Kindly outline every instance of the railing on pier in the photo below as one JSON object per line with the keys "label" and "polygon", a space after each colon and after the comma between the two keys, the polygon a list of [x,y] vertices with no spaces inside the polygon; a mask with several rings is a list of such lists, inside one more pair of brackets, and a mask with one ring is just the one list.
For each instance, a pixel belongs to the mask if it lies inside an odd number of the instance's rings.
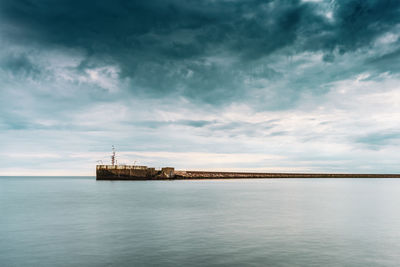
{"label": "railing on pier", "polygon": [[99,169],[114,170],[118,170],[116,169],[123,170],[145,170],[149,168],[146,166],[128,165],[96,165],[96,169],[99,170]]}

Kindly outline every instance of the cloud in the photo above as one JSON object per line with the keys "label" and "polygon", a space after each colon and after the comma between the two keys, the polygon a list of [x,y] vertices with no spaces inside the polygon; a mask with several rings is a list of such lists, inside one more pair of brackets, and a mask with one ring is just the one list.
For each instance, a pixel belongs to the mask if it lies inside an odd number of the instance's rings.
{"label": "cloud", "polygon": [[41,70],[37,65],[33,64],[26,54],[12,54],[2,58],[0,67],[5,71],[10,73],[12,75],[29,78],[33,78],[33,79],[41,75]]}
{"label": "cloud", "polygon": [[400,139],[400,133],[397,132],[393,133],[388,132],[384,131],[386,132],[371,133],[367,135],[357,138],[357,142],[362,143],[367,145],[373,149],[379,149],[379,147],[386,145],[390,145],[391,143],[396,141]]}

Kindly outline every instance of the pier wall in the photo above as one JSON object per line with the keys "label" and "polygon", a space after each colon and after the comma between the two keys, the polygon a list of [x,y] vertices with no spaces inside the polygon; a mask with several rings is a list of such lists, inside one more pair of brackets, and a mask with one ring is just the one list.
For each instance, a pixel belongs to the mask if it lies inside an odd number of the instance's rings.
{"label": "pier wall", "polygon": [[154,169],[156,168],[150,168],[146,166],[140,166],[118,165],[96,165],[96,179],[99,180],[146,180],[167,179],[171,179],[175,178],[174,168],[170,167],[166,167],[159,170]]}

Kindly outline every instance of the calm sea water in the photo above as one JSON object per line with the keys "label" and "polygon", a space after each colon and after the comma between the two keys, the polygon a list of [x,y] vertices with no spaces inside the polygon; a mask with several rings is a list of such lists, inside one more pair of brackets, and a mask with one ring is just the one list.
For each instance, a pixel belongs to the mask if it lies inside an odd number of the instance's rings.
{"label": "calm sea water", "polygon": [[94,177],[0,177],[0,266],[229,266],[398,266],[400,262],[400,179],[306,179],[187,181],[96,182]]}

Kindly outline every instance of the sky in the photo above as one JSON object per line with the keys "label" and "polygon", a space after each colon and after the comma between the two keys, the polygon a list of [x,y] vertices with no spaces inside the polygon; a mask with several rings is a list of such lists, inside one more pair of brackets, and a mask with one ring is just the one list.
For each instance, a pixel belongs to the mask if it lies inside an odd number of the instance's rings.
{"label": "sky", "polygon": [[287,172],[384,173],[400,173],[400,0],[329,0],[325,1],[215,0],[82,1],[78,0],[0,0],[0,175],[94,175],[97,163],[109,164],[112,144],[116,147],[118,164],[134,164],[158,167],[173,166],[178,169]]}

